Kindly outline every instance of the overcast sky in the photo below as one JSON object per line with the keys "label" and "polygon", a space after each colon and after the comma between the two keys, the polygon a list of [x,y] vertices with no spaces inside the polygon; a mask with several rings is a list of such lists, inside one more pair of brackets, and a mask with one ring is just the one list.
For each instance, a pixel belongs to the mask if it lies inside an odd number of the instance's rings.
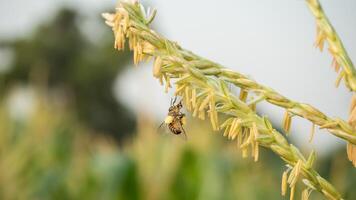
{"label": "overcast sky", "polygon": [[[331,117],[337,116],[346,119],[351,95],[342,83],[338,89],[333,86],[337,75],[330,66],[331,58],[327,52],[320,53],[313,45],[315,38],[315,21],[303,0],[194,0],[153,0],[143,2],[155,7],[158,11],[154,24],[158,27],[162,34],[198,54],[220,63],[232,69],[248,75],[257,81],[275,89],[282,94],[294,100],[312,104]],[[26,34],[40,21],[47,18],[59,7],[66,5],[74,6],[87,14],[115,6],[117,1],[109,0],[10,0],[0,0],[0,37],[12,37]],[[158,120],[163,117],[168,107],[170,95],[163,93],[163,89],[151,75],[151,67],[143,66],[139,68],[130,68],[123,74],[114,90],[118,97],[128,104],[134,110],[143,109],[155,115]],[[356,60],[356,0],[320,0],[327,14],[342,39],[347,50],[352,60]],[[300,135],[295,139],[302,144],[307,140],[311,123],[303,119],[294,118],[292,125],[292,136]],[[318,144],[318,149],[328,147],[332,144],[341,144],[340,140],[323,131],[318,131],[313,144]],[[274,106],[263,104],[258,107],[261,112],[274,118],[275,122],[281,123],[283,115],[283,110]]]}

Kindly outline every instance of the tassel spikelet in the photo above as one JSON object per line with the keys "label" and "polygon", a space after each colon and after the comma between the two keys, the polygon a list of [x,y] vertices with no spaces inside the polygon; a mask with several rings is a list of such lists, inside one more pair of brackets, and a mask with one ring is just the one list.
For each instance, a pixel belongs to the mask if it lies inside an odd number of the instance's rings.
{"label": "tassel spikelet", "polygon": [[283,120],[283,128],[287,135],[288,134],[290,133],[291,122],[292,118],[288,111],[285,111],[284,117]]}
{"label": "tassel spikelet", "polygon": [[[113,31],[115,36],[115,49],[122,50],[127,39],[130,47],[133,52],[135,64],[153,57],[153,75],[161,81],[167,91],[171,86],[172,81],[175,85],[175,94],[182,97],[185,107],[192,112],[193,116],[205,120],[206,113],[214,130],[224,129],[223,135],[231,140],[236,140],[237,146],[241,149],[242,157],[248,157],[249,153],[256,162],[259,156],[259,146],[270,149],[289,165],[292,169],[287,178],[283,178],[285,184],[289,185],[291,192],[291,199],[293,199],[296,182],[303,177],[318,191],[325,195],[331,196],[335,199],[342,199],[340,194],[336,192],[335,188],[319,175],[312,167],[308,167],[307,161],[299,151],[284,138],[283,134],[274,129],[268,119],[257,114],[254,109],[257,103],[263,100],[288,110],[285,120],[285,129],[290,130],[291,116],[299,116],[309,120],[316,125],[328,129],[331,133],[356,145],[356,136],[351,127],[346,122],[328,117],[316,109],[308,105],[292,101],[274,91],[270,88],[262,85],[250,79],[246,76],[227,69],[218,64],[196,55],[189,51],[184,49],[177,44],[161,36],[148,27],[155,14],[148,14],[138,1],[125,1],[119,3],[115,14],[102,14]],[[236,96],[226,85],[231,85],[241,89],[240,96]],[[260,98],[247,105],[246,100],[249,93]],[[218,118],[221,113],[226,119],[221,125]]]}
{"label": "tassel spikelet", "polygon": [[[346,86],[351,92],[356,92],[356,71],[353,63],[344,47],[342,42],[337,33],[328,19],[324,12],[323,8],[318,0],[306,0],[307,3],[312,13],[315,17],[317,26],[317,35],[315,45],[322,50],[324,42],[326,40],[329,46],[328,48],[329,52],[332,57],[332,67],[334,68],[335,72],[339,73],[335,82],[335,86],[338,87],[341,81],[344,80]],[[353,164],[356,168],[356,156],[352,152],[356,151],[355,143],[347,139],[347,154],[349,159]],[[353,121],[356,113],[351,113],[355,109],[351,109],[351,112],[349,119],[349,121],[354,131],[356,127],[350,120]],[[322,126],[324,126],[316,123],[315,124]]]}
{"label": "tassel spikelet", "polygon": [[281,195],[284,196],[286,195],[287,187],[288,186],[287,181],[288,175],[288,171],[284,171],[282,176],[281,189]]}
{"label": "tassel spikelet", "polygon": [[246,102],[247,96],[248,96],[248,92],[246,90],[242,89],[240,91],[239,99],[244,102]]}
{"label": "tassel spikelet", "polygon": [[315,125],[313,122],[310,133],[309,142],[310,144],[312,142],[315,134]]}
{"label": "tassel spikelet", "polygon": [[[356,97],[355,93],[352,97],[351,103],[350,106],[348,123],[353,127],[356,128]],[[348,158],[352,163],[355,168],[356,166],[356,145],[349,142],[347,144],[347,154]]]}
{"label": "tassel spikelet", "polygon": [[320,4],[318,0],[306,0],[307,4],[309,7],[312,13],[315,17],[317,26],[317,32],[316,30],[317,35],[315,45],[318,48],[322,51],[325,42],[327,42],[329,47],[328,48],[329,52],[333,58],[332,65],[337,73],[342,66],[343,70],[339,75],[336,83],[340,82],[343,77],[346,85],[351,91],[356,91],[356,72],[354,66],[345,49],[338,35],[325,14],[323,9]]}

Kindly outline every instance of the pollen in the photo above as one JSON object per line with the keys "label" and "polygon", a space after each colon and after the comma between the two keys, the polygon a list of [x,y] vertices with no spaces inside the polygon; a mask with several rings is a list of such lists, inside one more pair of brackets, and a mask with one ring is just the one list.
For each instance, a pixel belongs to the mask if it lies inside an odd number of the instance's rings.
{"label": "pollen", "polygon": [[173,117],[171,116],[167,116],[164,121],[166,123],[164,124],[168,124],[172,123],[173,119]]}

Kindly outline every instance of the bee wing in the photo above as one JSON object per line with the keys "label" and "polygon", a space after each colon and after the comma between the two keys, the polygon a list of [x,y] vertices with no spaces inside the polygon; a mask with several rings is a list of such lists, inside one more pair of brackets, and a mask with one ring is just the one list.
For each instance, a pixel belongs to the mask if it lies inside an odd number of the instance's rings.
{"label": "bee wing", "polygon": [[157,129],[157,133],[160,134],[164,134],[165,135],[170,133],[170,131],[166,123],[163,121]]}
{"label": "bee wing", "polygon": [[177,123],[176,126],[176,128],[180,129],[181,131],[180,135],[179,133],[178,135],[173,133],[169,128],[167,123],[163,122],[162,122],[160,126],[157,129],[157,133],[160,134],[167,136],[169,135],[170,137],[174,136],[172,137],[179,137],[185,141],[187,141],[187,135],[184,129],[182,124],[181,123]]}

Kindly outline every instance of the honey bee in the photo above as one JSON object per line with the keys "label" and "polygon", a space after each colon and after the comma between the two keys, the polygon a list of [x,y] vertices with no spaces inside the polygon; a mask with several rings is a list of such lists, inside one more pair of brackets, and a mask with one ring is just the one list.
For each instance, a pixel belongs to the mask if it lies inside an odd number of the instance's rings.
{"label": "honey bee", "polygon": [[171,101],[170,106],[168,111],[168,115],[165,119],[160,126],[160,127],[165,124],[172,133],[176,135],[183,135],[185,140],[187,139],[187,136],[183,127],[183,126],[185,123],[186,119],[185,114],[181,112],[182,107],[183,109],[182,101],[178,102],[180,103],[175,104],[177,99],[178,98],[173,98],[175,99],[171,99]]}

